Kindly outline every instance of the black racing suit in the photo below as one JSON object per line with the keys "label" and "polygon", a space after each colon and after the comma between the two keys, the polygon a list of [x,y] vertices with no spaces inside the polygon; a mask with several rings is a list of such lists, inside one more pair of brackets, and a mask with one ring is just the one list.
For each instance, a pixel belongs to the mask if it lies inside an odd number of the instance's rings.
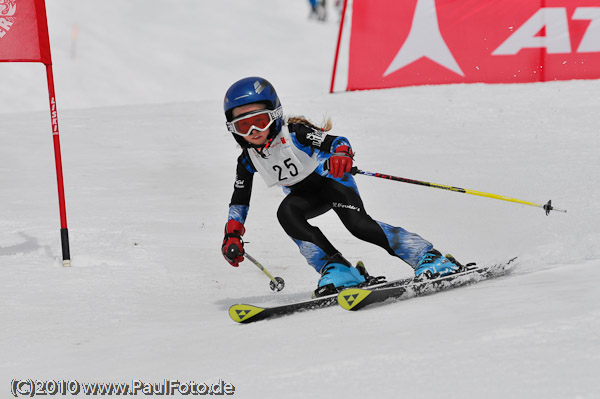
{"label": "black racing suit", "polygon": [[[340,145],[351,146],[345,137],[330,135],[303,124],[289,124],[287,127],[295,147],[319,160],[318,166],[301,181],[289,186],[282,185],[287,195],[280,205],[277,214],[279,222],[285,231],[296,243],[309,264],[319,272],[331,256],[339,252],[325,236],[319,228],[310,224],[308,220],[333,209],[349,232],[360,239],[374,244],[382,248],[392,255],[400,258],[414,267],[424,254],[434,246],[419,236],[404,229],[373,220],[366,211],[353,177],[347,173],[341,178],[334,178],[324,170],[324,163]],[[254,174],[257,170],[254,164],[258,158],[253,162],[249,152],[254,150],[245,148],[238,159],[236,180],[230,205],[229,218],[244,223],[248,212]]]}

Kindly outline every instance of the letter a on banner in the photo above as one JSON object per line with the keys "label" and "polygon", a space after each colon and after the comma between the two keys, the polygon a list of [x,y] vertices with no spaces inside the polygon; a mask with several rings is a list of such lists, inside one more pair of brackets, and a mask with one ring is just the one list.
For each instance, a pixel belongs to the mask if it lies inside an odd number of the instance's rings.
{"label": "letter a on banner", "polygon": [[0,0],[0,62],[39,62],[45,64],[46,68],[48,85],[52,133],[54,146],[60,213],[62,252],[64,266],[70,266],[70,255],[64,189],[57,113],[53,77],[51,56],[45,5],[44,0]]}

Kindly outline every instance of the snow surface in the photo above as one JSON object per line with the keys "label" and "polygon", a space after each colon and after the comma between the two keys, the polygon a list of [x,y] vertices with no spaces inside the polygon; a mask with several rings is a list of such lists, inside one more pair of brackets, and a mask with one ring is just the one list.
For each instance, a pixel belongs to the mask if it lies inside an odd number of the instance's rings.
{"label": "snow surface", "polygon": [[[48,6],[59,113],[73,267],[62,268],[54,165],[43,67],[36,64],[1,64],[3,93],[0,106],[0,396],[8,397],[12,378],[161,382],[164,378],[211,383],[222,379],[234,385],[236,398],[368,397],[383,398],[600,398],[600,238],[599,81],[576,81],[521,85],[459,85],[327,94],[337,31],[336,18],[323,25],[307,19],[306,1],[154,1],[100,2],[88,0],[53,0]],[[223,261],[220,248],[239,150],[225,129],[221,108],[223,92],[234,80],[253,74],[266,76],[277,88],[287,114],[303,114],[318,122],[331,116],[335,133],[349,137],[355,149],[357,165],[364,169],[504,195],[538,203],[551,200],[569,212],[548,215],[533,207],[360,176],[356,177],[368,211],[376,219],[417,232],[459,259],[486,264],[519,255],[519,265],[511,276],[439,294],[353,313],[336,307],[248,325],[232,323],[226,309],[236,302],[275,304],[307,297],[318,279],[277,223],[275,212],[284,193],[256,181],[247,228],[247,251],[287,282],[284,292],[271,293],[268,279],[247,260],[236,270]],[[314,220],[352,262],[362,259],[372,273],[394,278],[409,276],[413,270],[379,248],[356,240],[329,214]],[[71,39],[74,24],[79,27],[75,45]]]}

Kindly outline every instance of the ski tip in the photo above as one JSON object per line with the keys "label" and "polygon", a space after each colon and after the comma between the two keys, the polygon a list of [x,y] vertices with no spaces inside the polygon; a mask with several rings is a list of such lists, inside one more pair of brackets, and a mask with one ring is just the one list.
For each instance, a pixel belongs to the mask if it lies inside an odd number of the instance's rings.
{"label": "ski tip", "polygon": [[344,290],[338,294],[338,302],[341,307],[347,310],[357,310],[360,308],[359,304],[367,297],[371,294],[371,291],[369,290],[357,288],[349,288]]}
{"label": "ski tip", "polygon": [[266,309],[250,305],[242,304],[232,305],[229,309],[229,314],[232,320],[239,323],[245,323],[253,319],[257,315],[264,311]]}

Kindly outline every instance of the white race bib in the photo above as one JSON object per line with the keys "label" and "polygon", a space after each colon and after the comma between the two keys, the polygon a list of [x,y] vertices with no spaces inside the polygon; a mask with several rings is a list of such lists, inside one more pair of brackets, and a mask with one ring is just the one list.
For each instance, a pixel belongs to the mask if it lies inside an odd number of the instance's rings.
{"label": "white race bib", "polygon": [[254,166],[265,182],[269,187],[277,184],[283,186],[290,186],[301,181],[314,171],[318,165],[317,154],[315,153],[312,157],[296,147],[293,142],[289,132],[287,126],[283,126],[281,131],[273,141],[271,146],[263,151],[264,158],[255,148],[249,148],[248,153]]}

